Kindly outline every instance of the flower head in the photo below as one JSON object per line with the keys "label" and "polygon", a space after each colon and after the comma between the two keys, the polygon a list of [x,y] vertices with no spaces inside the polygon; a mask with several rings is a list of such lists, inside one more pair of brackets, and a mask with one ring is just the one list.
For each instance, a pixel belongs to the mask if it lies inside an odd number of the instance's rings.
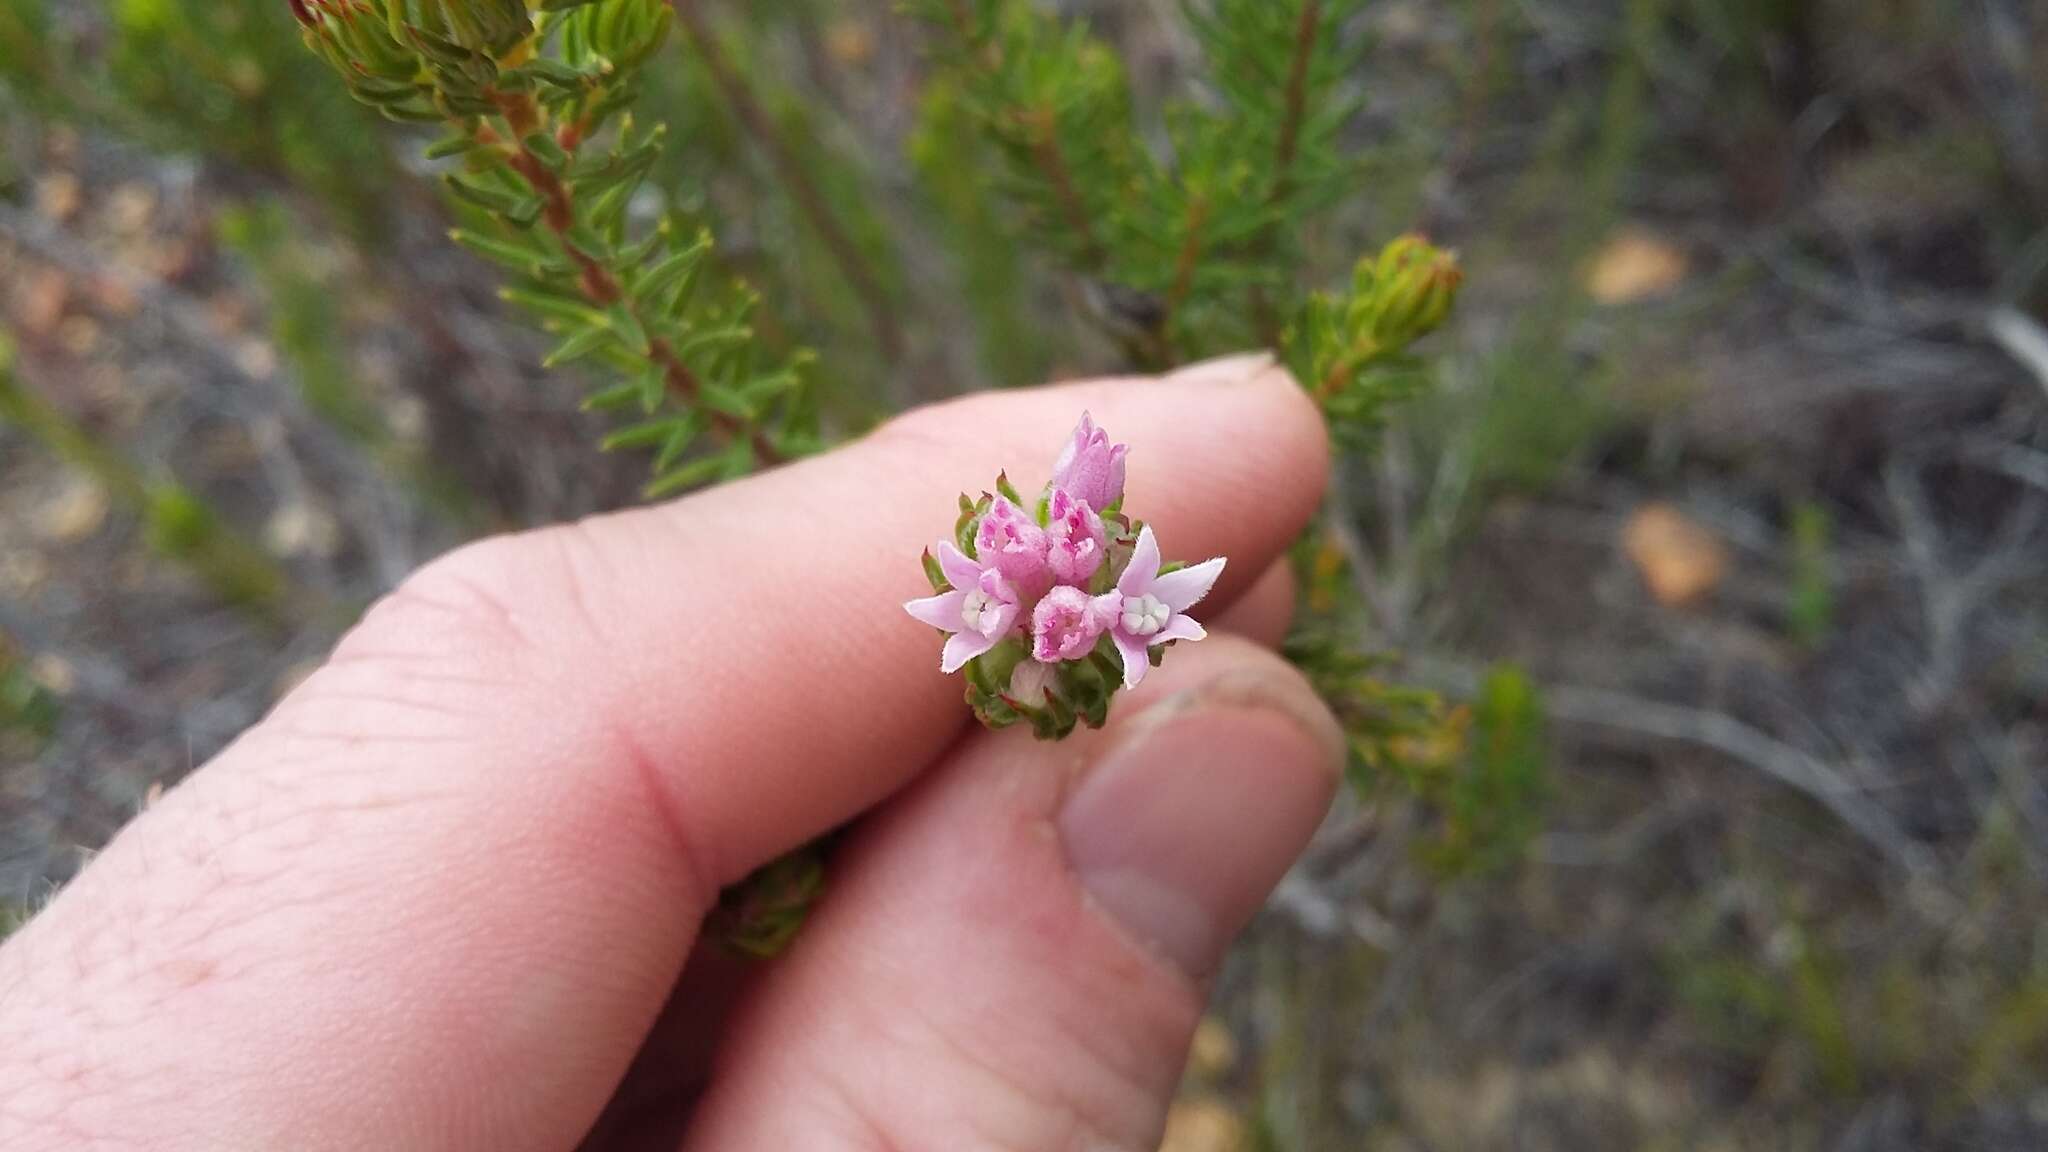
{"label": "flower head", "polygon": [[1109,508],[1122,497],[1125,485],[1128,445],[1111,443],[1106,433],[1095,425],[1090,414],[1084,413],[1072,437],[1055,464],[1051,484],[1055,490],[1064,491],[1098,511]]}
{"label": "flower head", "polygon": [[[1140,683],[1162,645],[1205,637],[1204,629],[1185,613],[1210,592],[1226,562],[1220,559],[1162,574],[1162,557],[1153,533],[1122,514],[1127,446],[1115,443],[1084,414],[1035,506],[1004,476],[978,500],[962,495],[954,542],[941,543],[923,557],[926,574],[938,594],[904,605],[911,617],[947,632],[941,668],[948,673],[965,670],[967,704],[991,729],[1026,723],[1040,739],[1062,739],[1080,725],[1104,727],[1117,691]],[[1122,676],[1105,675],[1103,637],[1110,637],[1123,667]]]}
{"label": "flower head", "polygon": [[1065,489],[1055,488],[1048,499],[1049,520],[1045,532],[1048,544],[1047,563],[1055,578],[1063,584],[1083,585],[1096,572],[1105,558],[1106,540],[1103,523],[1089,503],[1072,495]]}
{"label": "flower head", "polygon": [[935,551],[942,572],[952,590],[904,604],[906,612],[914,618],[951,634],[943,650],[941,670],[950,674],[996,646],[1013,628],[1023,607],[1015,586],[995,568],[977,565],[950,542],[940,542]]}
{"label": "flower head", "polygon": [[1035,660],[1048,664],[1084,658],[1094,646],[1098,637],[1113,623],[1111,608],[1076,587],[1062,585],[1054,588],[1039,601],[1033,613],[1032,625],[1033,641],[1032,653]]}
{"label": "flower head", "polygon": [[1206,636],[1205,628],[1184,613],[1209,593],[1227,563],[1220,558],[1162,575],[1160,550],[1149,526],[1141,530],[1132,558],[1119,579],[1116,590],[1095,599],[1098,607],[1111,618],[1110,634],[1123,662],[1125,686],[1136,688],[1149,668],[1149,647],[1176,640],[1198,641]]}
{"label": "flower head", "polygon": [[1047,565],[1048,540],[1045,532],[1028,513],[1006,497],[997,497],[986,511],[976,532],[975,547],[981,562],[998,571],[1028,596],[1041,591],[1050,581]]}

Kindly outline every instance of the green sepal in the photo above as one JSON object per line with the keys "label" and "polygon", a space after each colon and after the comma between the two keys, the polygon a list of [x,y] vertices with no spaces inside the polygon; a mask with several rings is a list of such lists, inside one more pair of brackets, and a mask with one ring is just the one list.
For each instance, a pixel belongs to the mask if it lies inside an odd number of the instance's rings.
{"label": "green sepal", "polygon": [[985,493],[977,503],[963,493],[960,499],[961,516],[956,523],[956,540],[963,553],[972,558],[978,558],[975,539],[980,522],[993,503],[993,496]]}
{"label": "green sepal", "polygon": [[922,566],[925,574],[932,587],[934,594],[942,594],[953,589],[945,576],[941,565],[931,549],[926,549],[922,555]]}
{"label": "green sepal", "polygon": [[1076,717],[1089,727],[1099,729],[1106,723],[1111,701],[1119,681],[1106,678],[1098,662],[1100,647],[1098,642],[1098,648],[1086,658],[1061,665],[1057,681],[1066,697],[1071,701]]}
{"label": "green sepal", "polygon": [[1013,638],[1007,639],[979,657],[969,662],[965,671],[968,680],[989,696],[999,698],[1006,694],[1015,668],[1028,656],[1021,642]]}

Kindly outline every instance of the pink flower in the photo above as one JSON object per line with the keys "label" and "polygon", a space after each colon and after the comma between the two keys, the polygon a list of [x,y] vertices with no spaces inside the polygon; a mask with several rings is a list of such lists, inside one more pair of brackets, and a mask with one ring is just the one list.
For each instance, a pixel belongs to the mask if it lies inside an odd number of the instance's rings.
{"label": "pink flower", "polygon": [[1113,506],[1121,497],[1125,488],[1127,444],[1110,444],[1107,434],[1095,425],[1090,414],[1084,413],[1068,444],[1055,464],[1051,484],[1055,489],[1063,490],[1098,511]]}
{"label": "pink flower", "polygon": [[1045,531],[1048,542],[1047,563],[1057,580],[1066,584],[1083,585],[1102,564],[1105,556],[1106,537],[1102,521],[1088,503],[1072,495],[1065,489],[1055,488],[1049,498],[1049,523]]}
{"label": "pink flower", "polygon": [[1120,578],[1116,590],[1095,599],[1099,611],[1110,614],[1112,638],[1123,663],[1125,686],[1136,688],[1149,668],[1148,647],[1177,640],[1201,640],[1207,635],[1204,627],[1183,613],[1207,595],[1225,567],[1225,559],[1218,558],[1161,576],[1161,553],[1149,526],[1141,530],[1132,559]]}
{"label": "pink flower", "polygon": [[1050,583],[1047,567],[1048,542],[1045,531],[1021,508],[1007,498],[997,497],[984,515],[976,534],[976,550],[981,563],[997,570],[1027,596],[1037,593]]}
{"label": "pink flower", "polygon": [[1022,607],[1016,588],[995,567],[982,568],[949,542],[940,542],[936,549],[937,560],[952,591],[906,603],[905,610],[914,618],[951,634],[943,650],[941,670],[949,675],[991,649],[1011,633]]}
{"label": "pink flower", "polygon": [[1050,664],[1085,657],[1093,647],[1097,639],[1114,621],[1112,606],[1106,605],[1077,588],[1062,585],[1053,588],[1039,602],[1033,614],[1033,656],[1038,661]]}

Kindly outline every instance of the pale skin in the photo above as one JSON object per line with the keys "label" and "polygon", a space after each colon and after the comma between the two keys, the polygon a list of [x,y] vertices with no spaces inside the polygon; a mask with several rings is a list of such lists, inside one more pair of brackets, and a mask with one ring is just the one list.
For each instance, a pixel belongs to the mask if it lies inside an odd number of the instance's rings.
{"label": "pale skin", "polygon": [[[1317,508],[1326,472],[1325,430],[1298,386],[1262,359],[1238,358],[1159,380],[1105,381],[978,397],[912,413],[852,446],[679,502],[469,546],[427,567],[379,605],[275,712],[135,820],[0,953],[0,1146],[15,1152],[687,1149],[1146,1152],[1154,1148],[1212,977],[1227,945],[1308,840],[1336,786],[1338,734],[1304,681],[1273,652],[1293,609],[1283,552]],[[1138,690],[1120,697],[1109,729],[1053,745],[972,727],[956,680],[938,673],[939,636],[901,611],[923,588],[917,555],[951,525],[956,493],[1047,466],[1083,409],[1132,446],[1128,497],[1175,558],[1230,557],[1222,582],[1198,610],[1212,637],[1176,647]],[[827,898],[791,951],[768,965],[741,964],[699,934],[720,890],[763,862],[844,824]]]}

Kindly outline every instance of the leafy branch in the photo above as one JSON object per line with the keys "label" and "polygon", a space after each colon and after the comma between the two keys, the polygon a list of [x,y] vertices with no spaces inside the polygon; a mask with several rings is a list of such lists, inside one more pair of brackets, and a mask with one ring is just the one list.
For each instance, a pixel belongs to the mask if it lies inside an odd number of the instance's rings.
{"label": "leafy branch", "polygon": [[801,351],[765,364],[750,319],[759,299],[744,284],[708,285],[713,242],[706,231],[685,232],[672,218],[636,221],[633,202],[663,146],[664,125],[639,126],[631,115],[639,70],[665,43],[674,14],[663,0],[541,0],[534,12],[521,0],[292,0],[310,45],[335,67],[355,95],[395,120],[442,123],[449,132],[428,154],[460,162],[444,179],[465,221],[451,238],[514,272],[517,281],[501,293],[558,338],[546,366],[589,363],[614,379],[586,399],[586,406],[624,416],[604,446],[653,451],[652,497],[734,477],[812,450],[815,440]]}
{"label": "leafy branch", "polygon": [[671,0],[677,16],[729,111],[767,156],[783,186],[813,229],[866,312],[871,334],[884,359],[892,363],[902,359],[904,352],[903,328],[891,303],[891,294],[871,267],[869,260],[744,77],[738,72],[696,0]]}

